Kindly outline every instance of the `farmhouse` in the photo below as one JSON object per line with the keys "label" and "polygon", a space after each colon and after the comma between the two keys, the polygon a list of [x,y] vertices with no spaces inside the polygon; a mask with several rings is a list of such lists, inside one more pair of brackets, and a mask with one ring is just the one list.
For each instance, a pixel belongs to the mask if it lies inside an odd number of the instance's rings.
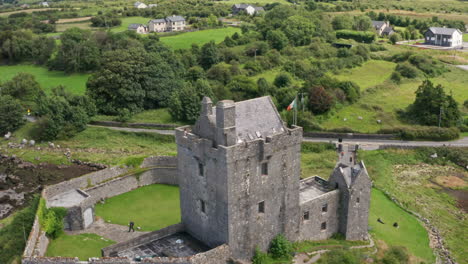
{"label": "farmhouse", "polygon": [[184,18],[181,16],[172,15],[174,16],[169,16],[163,19],[154,19],[149,21],[148,24],[149,32],[165,32],[182,31],[184,30],[186,26],[186,22]]}
{"label": "farmhouse", "polygon": [[45,7],[49,7],[49,3],[47,2],[42,2],[41,1],[40,6]]}
{"label": "farmhouse", "polygon": [[146,25],[140,24],[131,24],[128,26],[128,30],[132,30],[135,31],[140,34],[144,34],[148,32],[148,29]]}
{"label": "farmhouse", "polygon": [[140,9],[144,9],[148,7],[147,5],[141,2],[135,2],[134,5],[135,8]]}
{"label": "farmhouse", "polygon": [[376,32],[379,36],[389,36],[395,33],[393,29],[390,25],[388,21],[372,21],[372,25]]}
{"label": "farmhouse", "polygon": [[441,46],[452,47],[458,47],[462,45],[462,33],[459,29],[451,28],[434,27],[430,27],[424,34],[425,40],[424,44]]}
{"label": "farmhouse", "polygon": [[235,15],[241,12],[244,12],[248,14],[248,15],[252,15],[257,14],[261,12],[264,12],[264,8],[262,7],[258,7],[248,4],[234,4],[231,9],[232,9],[232,14]]}
{"label": "farmhouse", "polygon": [[44,188],[42,195],[49,207],[59,206],[68,208],[64,226],[70,230],[87,229],[94,221],[94,205],[99,201],[148,184],[161,183],[179,185],[180,193],[181,223],[155,231],[101,249],[104,259],[91,259],[87,262],[69,258],[49,258],[43,257],[48,241],[40,227],[37,216],[24,253],[22,264],[63,263],[75,264],[94,263],[105,264],[109,263],[132,264],[147,255],[146,263],[222,264],[234,260],[250,260],[256,248],[267,250],[273,238],[280,233],[292,241],[327,239],[339,232],[348,240],[368,240],[368,223],[371,183],[364,163],[356,160],[358,146],[337,144],[338,161],[328,181],[316,176],[300,180],[302,127],[287,127],[281,118],[271,98],[267,96],[239,102],[227,100],[218,102],[214,107],[209,97],[203,98],[200,115],[194,126],[184,126],[176,129],[177,157],[151,157],[142,162],[149,170],[139,174],[129,174],[127,168],[114,167]]}

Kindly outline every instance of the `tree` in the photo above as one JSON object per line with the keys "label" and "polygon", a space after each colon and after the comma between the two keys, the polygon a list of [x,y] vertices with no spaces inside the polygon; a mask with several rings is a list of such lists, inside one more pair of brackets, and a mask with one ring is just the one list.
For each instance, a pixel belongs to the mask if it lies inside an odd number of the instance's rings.
{"label": "tree", "polygon": [[339,16],[335,16],[332,21],[333,29],[335,30],[348,29],[352,29],[354,23],[353,18],[349,15],[337,15]]}
{"label": "tree", "polygon": [[456,126],[461,117],[461,114],[458,108],[458,105],[451,95],[446,95],[441,85],[434,86],[432,82],[426,79],[418,88],[416,92],[416,98],[413,104],[408,107],[407,114],[409,118],[422,125],[435,126],[439,125],[439,118],[441,126],[446,127]]}
{"label": "tree", "polygon": [[281,50],[288,45],[288,41],[289,43],[287,36],[280,30],[271,30],[267,32],[266,38],[272,48],[279,50]]}
{"label": "tree", "polygon": [[359,31],[366,31],[371,29],[372,27],[372,23],[371,19],[367,16],[357,16],[353,19],[355,19],[354,26],[355,29]]}
{"label": "tree", "polygon": [[271,90],[270,86],[268,82],[265,78],[260,78],[257,80],[257,84],[258,90],[260,95],[266,95],[270,94]]}
{"label": "tree", "polygon": [[192,122],[196,121],[199,115],[200,107],[200,103],[203,97],[206,96],[214,99],[213,92],[207,80],[199,79],[193,85],[189,83],[185,83],[183,89],[179,91],[175,91],[169,100],[170,100],[169,107],[169,111],[172,117],[177,120]]}
{"label": "tree", "polygon": [[344,81],[339,83],[339,88],[344,92],[346,96],[346,100],[352,103],[356,102],[359,99],[360,95],[360,87],[356,83],[349,81]]}
{"label": "tree", "polygon": [[36,100],[40,97],[44,95],[44,93],[41,88],[39,84],[36,80],[34,76],[28,73],[19,73],[9,81],[5,82],[0,90],[0,94],[5,95],[9,95],[19,100],[22,106],[27,109],[35,109]]}
{"label": "tree", "polygon": [[274,85],[279,88],[286,87],[290,85],[291,85],[292,81],[291,76],[287,73],[280,73],[275,77],[274,81]]}
{"label": "tree", "polygon": [[257,97],[259,95],[257,87],[255,82],[249,78],[245,76],[236,76],[227,84],[226,88],[230,91],[232,95],[232,99],[235,101],[240,101]]}
{"label": "tree", "polygon": [[282,234],[278,234],[272,241],[270,245],[269,251],[273,257],[273,258],[277,259],[284,258],[291,258],[292,254],[292,243],[285,238]]}
{"label": "tree", "polygon": [[201,50],[200,61],[200,65],[206,70],[210,68],[213,65],[221,61],[218,49],[214,41],[210,41],[209,43],[204,44]]}
{"label": "tree", "polygon": [[313,113],[317,114],[321,114],[326,112],[332,108],[334,101],[332,96],[321,86],[314,86],[316,87],[312,87],[309,91],[309,106]]}
{"label": "tree", "polygon": [[22,126],[25,122],[23,118],[24,113],[24,109],[16,99],[8,95],[0,95],[0,135],[4,135],[8,132],[12,132]]}
{"label": "tree", "polygon": [[389,39],[392,44],[396,44],[397,42],[401,40],[401,37],[399,33],[396,33],[392,34],[389,38]]}
{"label": "tree", "polygon": [[312,38],[316,28],[315,24],[308,19],[302,16],[296,15],[287,18],[283,25],[281,29],[292,43],[293,43],[297,46],[305,45],[309,44]]}
{"label": "tree", "polygon": [[268,257],[267,253],[263,252],[257,247],[256,247],[254,255],[252,259],[252,264],[267,264]]}

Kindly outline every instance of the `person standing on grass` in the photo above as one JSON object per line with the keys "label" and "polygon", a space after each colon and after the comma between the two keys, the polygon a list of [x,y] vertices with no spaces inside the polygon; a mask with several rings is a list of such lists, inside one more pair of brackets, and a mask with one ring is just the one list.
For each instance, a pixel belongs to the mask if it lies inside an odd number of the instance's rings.
{"label": "person standing on grass", "polygon": [[129,226],[129,231],[128,232],[132,231],[135,232],[134,227],[134,222],[132,221],[130,221]]}

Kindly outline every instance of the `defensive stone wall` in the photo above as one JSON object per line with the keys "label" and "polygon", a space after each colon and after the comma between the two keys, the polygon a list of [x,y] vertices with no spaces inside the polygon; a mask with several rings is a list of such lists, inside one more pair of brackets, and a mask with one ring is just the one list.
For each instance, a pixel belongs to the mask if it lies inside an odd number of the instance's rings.
{"label": "defensive stone wall", "polygon": [[340,138],[347,139],[393,139],[398,136],[395,134],[371,134],[349,133],[344,133],[324,132],[304,132],[303,135],[305,137],[329,138],[333,138],[336,139]]}
{"label": "defensive stone wall", "polygon": [[119,251],[130,248],[138,246],[169,235],[175,233],[184,231],[185,228],[183,224],[179,223],[179,224],[172,225],[162,229],[145,234],[130,240],[112,245],[102,249],[102,255],[106,257],[115,257]]}

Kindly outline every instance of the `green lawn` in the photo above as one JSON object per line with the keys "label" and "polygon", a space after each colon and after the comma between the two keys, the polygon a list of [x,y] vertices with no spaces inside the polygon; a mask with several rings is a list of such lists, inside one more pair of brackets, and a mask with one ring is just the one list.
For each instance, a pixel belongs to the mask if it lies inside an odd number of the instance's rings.
{"label": "green lawn", "polygon": [[468,34],[463,34],[463,40],[464,42],[468,42]]}
{"label": "green lawn", "polygon": [[[257,79],[264,78],[269,82],[267,83],[273,84],[274,80],[278,74],[284,72],[279,68],[276,68],[269,70],[261,72],[262,73],[249,77],[256,82],[259,80]],[[302,86],[300,85],[304,84],[302,80],[299,80],[293,77],[292,80],[292,85]]]}
{"label": "green lawn", "polygon": [[115,244],[115,242],[111,240],[105,239],[95,234],[68,235],[65,234],[54,240],[50,240],[47,250],[45,255],[49,257],[78,257],[80,260],[85,261],[92,257],[101,257],[101,249],[110,245]]}
{"label": "green lawn", "polygon": [[136,16],[134,17],[125,17],[120,20],[122,20],[122,24],[119,26],[111,28],[111,31],[116,32],[122,32],[128,30],[128,26],[131,24],[144,24],[146,25],[150,19],[151,18]]}
{"label": "green lawn", "polygon": [[51,89],[60,85],[65,86],[67,90],[75,94],[84,94],[86,89],[86,84],[89,74],[72,74],[68,75],[63,72],[59,71],[49,71],[47,68],[38,66],[30,65],[16,65],[12,66],[0,66],[0,82],[4,82],[13,78],[17,74],[21,72],[29,73],[35,76],[36,79],[44,90],[48,93],[50,93]]}
{"label": "green lawn", "polygon": [[[159,109],[146,110],[140,113],[134,115],[129,121],[129,123],[148,123],[165,124],[169,124],[184,125],[184,123],[178,121],[174,121],[167,108],[162,108]],[[97,115],[92,120],[99,121],[111,121],[115,120],[116,116]]]}
{"label": "green lawn", "polygon": [[[85,161],[100,163],[111,165],[118,165],[127,164],[129,160],[149,156],[176,155],[176,149],[175,140],[173,136],[150,133],[134,133],[121,131],[117,131],[106,128],[93,127],[89,127],[84,131],[79,133],[74,137],[67,140],[58,140],[54,141],[55,145],[60,145],[62,149],[70,148],[73,158]],[[63,150],[47,149],[47,143],[37,143],[36,146],[41,147],[40,151],[36,148],[14,149],[6,149],[6,142],[0,142],[0,148],[5,149],[4,154],[15,154],[20,158],[33,163],[48,162],[56,164],[68,164],[69,162],[63,154]],[[28,123],[22,128],[14,133],[15,141],[19,142],[23,138],[30,139],[33,123]],[[35,158],[40,156],[40,161]]]}
{"label": "green lawn", "polygon": [[219,3],[226,4],[240,4],[244,3],[249,4],[256,4],[262,6],[271,3],[292,4],[291,3],[285,0],[226,0],[228,1],[223,1]]}
{"label": "green lawn", "polygon": [[[371,207],[369,215],[369,225],[371,229],[371,233],[376,240],[383,240],[389,246],[403,246],[407,248],[409,252],[417,257],[425,260],[427,262],[432,264],[435,259],[433,253],[429,245],[429,238],[426,230],[416,218],[409,214],[399,207],[384,195],[384,193],[376,189],[372,189],[371,198]],[[399,228],[392,227],[394,222],[398,222]],[[385,224],[383,224],[376,221],[379,217]]]}
{"label": "green lawn", "polygon": [[[367,133],[372,133],[377,131],[382,128],[395,127],[404,125],[401,121],[397,119],[396,110],[400,109],[404,109],[409,105],[414,102],[415,96],[415,92],[423,80],[415,80],[404,80],[401,84],[397,85],[390,82],[384,82],[379,89],[373,88],[372,92],[368,91],[364,93],[359,101],[351,105],[348,105],[334,111],[325,119],[320,122],[323,127],[328,129],[344,127],[349,127],[356,131]],[[447,93],[452,93],[454,98],[459,104],[463,104],[463,101],[468,99],[468,89],[466,89],[468,82],[468,74],[464,71],[454,67],[450,67],[450,71],[438,77],[431,79],[435,85],[441,84]],[[377,120],[382,120],[381,124],[377,124]],[[358,80],[355,78],[349,78],[349,80]],[[361,120],[357,119],[360,116],[364,118]],[[345,122],[344,118],[348,119]]]}
{"label": "green lawn", "polygon": [[338,75],[333,76],[341,81],[352,81],[358,84],[361,88],[361,92],[369,88],[382,83],[386,80],[389,79],[396,66],[396,63],[379,60],[369,60],[360,67],[355,68],[346,70]]}
{"label": "green lawn", "polygon": [[190,48],[192,44],[202,45],[213,40],[217,43],[222,42],[226,36],[231,36],[236,32],[240,32],[240,28],[226,27],[225,28],[213,29],[204,30],[192,32],[182,33],[177,35],[171,36],[162,36],[161,41],[174,49],[183,49]]}
{"label": "green lawn", "polygon": [[145,186],[129,192],[107,199],[104,204],[96,204],[96,215],[104,219],[106,222],[110,220],[113,224],[127,225],[130,221],[134,222],[136,227],[141,227],[143,231],[154,231],[180,222],[179,188],[175,186],[157,184]]}

